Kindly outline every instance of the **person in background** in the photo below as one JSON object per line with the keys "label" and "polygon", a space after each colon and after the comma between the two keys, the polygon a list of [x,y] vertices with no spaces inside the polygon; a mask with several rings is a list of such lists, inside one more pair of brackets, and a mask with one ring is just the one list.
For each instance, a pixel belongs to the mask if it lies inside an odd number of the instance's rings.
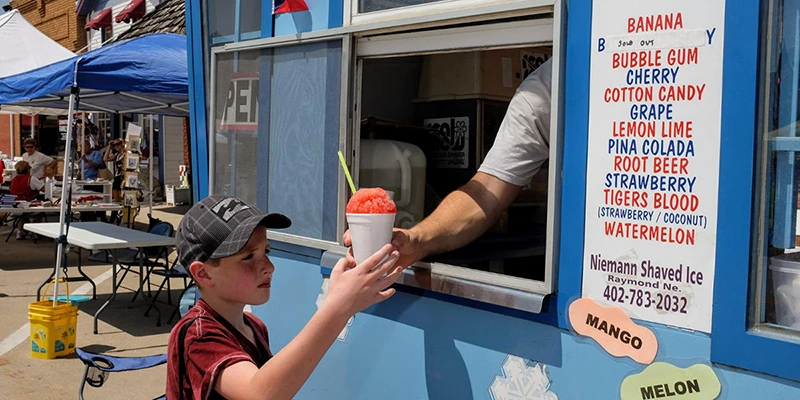
{"label": "person in background", "polygon": [[[124,160],[126,153],[123,140],[121,139],[115,139],[110,142],[103,158],[105,162],[114,162],[114,175],[112,189],[112,194],[114,202],[121,202],[122,181],[123,181],[125,169],[124,164]],[[120,215],[118,211],[113,211],[111,218],[114,222]]]}
{"label": "person in background", "polygon": [[[37,178],[31,175],[31,167],[29,163],[25,161],[18,161],[15,166],[17,174],[12,180],[10,190],[12,195],[17,195],[17,200],[32,201],[38,194],[44,190],[44,182]],[[16,240],[22,240],[28,235],[23,229],[24,224],[28,221],[27,216],[23,215],[17,220],[16,229],[17,227]],[[35,222],[41,221],[41,216],[37,216]]]}
{"label": "person in background", "polygon": [[105,167],[103,156],[100,152],[94,150],[90,140],[87,139],[84,143],[83,147],[84,151],[83,155],[78,162],[84,161],[83,174],[83,180],[97,180],[99,171],[100,169]]}
{"label": "person in background", "polygon": [[108,162],[113,161],[115,169],[114,174],[113,188],[115,200],[119,197],[120,193],[119,193],[122,189],[122,182],[125,170],[123,163],[126,154],[123,141],[120,139],[115,139],[110,142],[103,157],[103,161]]}
{"label": "person in background", "polygon": [[45,176],[45,171],[48,166],[55,170],[57,166],[57,161],[50,157],[36,150],[37,144],[36,140],[32,138],[28,138],[24,140],[24,145],[25,152],[22,156],[23,160],[29,164],[31,169],[31,176],[42,180]]}

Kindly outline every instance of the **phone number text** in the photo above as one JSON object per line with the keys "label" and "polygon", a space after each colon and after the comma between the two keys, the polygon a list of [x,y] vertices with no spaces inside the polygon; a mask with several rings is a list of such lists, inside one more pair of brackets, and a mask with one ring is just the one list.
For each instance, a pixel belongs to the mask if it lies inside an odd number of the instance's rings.
{"label": "phone number text", "polygon": [[619,303],[626,303],[640,307],[649,308],[671,312],[687,313],[688,299],[683,296],[660,292],[651,293],[648,289],[628,289],[616,286],[606,285],[602,296],[608,301]]}

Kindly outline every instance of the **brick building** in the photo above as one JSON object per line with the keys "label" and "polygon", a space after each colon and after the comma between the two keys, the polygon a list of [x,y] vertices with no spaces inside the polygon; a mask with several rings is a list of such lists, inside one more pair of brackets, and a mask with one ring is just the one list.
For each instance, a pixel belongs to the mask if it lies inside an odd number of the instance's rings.
{"label": "brick building", "polygon": [[33,25],[40,31],[69,50],[76,52],[84,48],[88,44],[84,28],[85,24],[85,17],[76,14],[75,0],[12,0],[10,4],[12,8],[16,9]]}
{"label": "brick building", "polygon": [[18,146],[13,146],[12,132],[14,132],[14,126],[10,125],[13,123],[14,117],[13,115],[5,114],[0,114],[0,151],[8,155],[12,155],[12,145],[17,151],[13,151],[13,153],[18,154]]}

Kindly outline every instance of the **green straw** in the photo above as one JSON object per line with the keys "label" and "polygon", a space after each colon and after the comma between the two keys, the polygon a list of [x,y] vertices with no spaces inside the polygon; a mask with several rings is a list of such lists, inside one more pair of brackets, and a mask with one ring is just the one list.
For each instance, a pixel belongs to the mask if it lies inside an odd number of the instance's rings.
{"label": "green straw", "polygon": [[339,151],[338,154],[341,165],[343,169],[348,182],[352,192],[354,195],[356,192],[356,188],[353,182],[345,161],[344,157],[341,151]]}

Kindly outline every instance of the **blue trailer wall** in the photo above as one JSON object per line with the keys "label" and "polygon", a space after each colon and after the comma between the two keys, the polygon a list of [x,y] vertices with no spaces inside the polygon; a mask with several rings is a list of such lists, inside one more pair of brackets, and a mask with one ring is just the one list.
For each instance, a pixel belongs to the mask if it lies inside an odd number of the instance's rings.
{"label": "blue trailer wall", "polygon": [[[591,19],[592,0],[570,0],[566,54],[565,127],[561,215],[562,235],[559,241],[557,292],[547,297],[545,314],[537,316],[474,307],[461,299],[426,295],[402,288],[393,298],[354,316],[296,398],[300,399],[600,399],[619,398],[620,385],[626,377],[643,371],[647,366],[614,358],[589,339],[578,337],[568,330],[565,315],[570,301],[580,295],[585,203]],[[723,167],[720,172],[720,192],[738,194],[719,207],[719,233],[713,334],[707,335],[646,323],[659,340],[657,359],[683,368],[699,363],[711,365],[723,385],[720,399],[800,399],[800,383],[761,373],[771,369],[797,370],[792,345],[784,341],[766,351],[751,338],[744,339],[748,296],[750,224],[742,219],[742,212],[753,207],[748,195],[753,183],[747,173],[731,177]],[[735,167],[749,163],[754,150],[745,131],[754,129],[757,69],[759,5],[745,0],[728,0],[726,8],[722,143],[720,152],[723,166]],[[274,242],[271,257],[276,265],[271,301],[254,309],[254,313],[268,325],[272,352],[278,352],[302,329],[323,301],[327,278],[320,272],[319,251]],[[263,2],[262,37],[287,35],[341,26],[343,5],[334,0],[306,0],[311,11],[272,16],[266,10],[272,3]],[[190,39],[190,69],[194,79],[192,131],[195,154],[206,154],[205,104],[203,51],[201,25],[187,22]],[[206,195],[208,167],[202,157],[193,157],[193,178],[201,199]],[[751,363],[759,373],[715,363],[710,360],[760,360]],[[260,121],[286,118],[293,112],[287,103],[287,111],[278,107]],[[199,18],[199,10],[186,4],[188,19]],[[278,191],[281,182],[255,182]],[[286,68],[281,73],[291,78],[294,69]],[[266,92],[274,102],[281,92]],[[799,372],[780,374],[794,378]],[[716,357],[712,358],[712,342]]]}
{"label": "blue trailer wall", "polygon": [[[557,399],[532,392],[542,386],[540,367],[545,366],[551,390],[560,399],[618,399],[620,384],[626,376],[642,371],[646,367],[614,359],[597,346],[563,329],[400,291],[387,302],[376,305],[357,315],[346,329],[346,335],[333,345],[300,393],[298,399],[511,399]],[[279,351],[300,331],[316,310],[323,281],[319,266],[313,260],[275,251],[271,256],[276,265],[271,301],[254,309],[255,314],[267,323],[270,333],[270,344],[273,351]],[[721,399],[800,399],[800,387],[797,383],[714,365],[714,369],[723,384]],[[657,358],[683,368],[699,362],[709,363],[711,341],[707,335],[693,334],[648,323],[659,338],[659,352]],[[519,368],[519,362],[525,362],[525,368]]]}

